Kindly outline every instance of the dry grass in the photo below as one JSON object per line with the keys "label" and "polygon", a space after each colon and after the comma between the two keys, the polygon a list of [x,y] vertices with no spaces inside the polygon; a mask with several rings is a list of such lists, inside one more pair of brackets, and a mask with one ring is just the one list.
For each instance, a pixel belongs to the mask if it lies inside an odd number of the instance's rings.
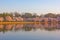
{"label": "dry grass", "polygon": [[42,22],[0,22],[0,24],[36,24],[34,23],[39,24]]}
{"label": "dry grass", "polygon": [[[39,24],[43,23],[48,24],[48,22],[0,22],[0,24]],[[55,21],[54,23],[56,23]],[[53,22],[52,21],[52,23],[53,23]]]}

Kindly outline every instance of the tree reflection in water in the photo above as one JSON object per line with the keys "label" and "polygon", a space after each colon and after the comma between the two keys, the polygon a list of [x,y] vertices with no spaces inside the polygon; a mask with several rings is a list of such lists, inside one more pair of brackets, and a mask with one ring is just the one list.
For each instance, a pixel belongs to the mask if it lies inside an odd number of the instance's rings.
{"label": "tree reflection in water", "polygon": [[47,23],[43,24],[15,24],[11,25],[13,24],[3,25],[1,23],[0,28],[0,32],[4,32],[2,33],[9,31],[13,31],[11,30],[18,31],[19,29],[19,31],[23,30],[21,31],[30,31],[34,30],[34,31],[38,29],[42,29],[40,30],[44,29],[49,31],[58,30],[60,29],[60,24],[56,23],[57,24],[51,23]]}

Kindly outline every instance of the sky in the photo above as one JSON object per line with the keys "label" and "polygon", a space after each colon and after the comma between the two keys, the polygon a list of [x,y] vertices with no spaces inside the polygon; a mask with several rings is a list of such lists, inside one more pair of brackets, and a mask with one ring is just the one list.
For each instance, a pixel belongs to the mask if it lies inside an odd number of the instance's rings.
{"label": "sky", "polygon": [[40,14],[53,13],[60,13],[60,0],[0,0],[0,12],[30,12]]}

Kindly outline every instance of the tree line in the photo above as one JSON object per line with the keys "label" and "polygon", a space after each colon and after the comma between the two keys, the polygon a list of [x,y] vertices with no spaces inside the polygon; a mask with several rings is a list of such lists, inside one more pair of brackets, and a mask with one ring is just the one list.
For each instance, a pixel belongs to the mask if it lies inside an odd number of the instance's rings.
{"label": "tree line", "polygon": [[38,13],[32,13],[34,14],[30,13],[22,13],[24,14],[16,12],[12,13],[9,13],[5,12],[7,13],[3,12],[5,13],[0,13],[0,17],[10,16],[13,17],[13,16],[18,17],[26,18],[30,18],[41,17],[48,17],[55,18],[60,17],[60,14],[49,13],[42,15],[44,14],[38,15],[36,14]]}

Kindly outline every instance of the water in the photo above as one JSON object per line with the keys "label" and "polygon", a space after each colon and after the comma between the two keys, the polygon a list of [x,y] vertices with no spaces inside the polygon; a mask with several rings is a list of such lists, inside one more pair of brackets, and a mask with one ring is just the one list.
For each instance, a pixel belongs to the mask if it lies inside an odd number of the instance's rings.
{"label": "water", "polygon": [[51,24],[47,24],[41,25],[43,24],[16,24],[10,25],[12,24],[6,25],[2,25],[1,23],[0,28],[0,40],[60,40],[60,24],[54,24],[56,25]]}

